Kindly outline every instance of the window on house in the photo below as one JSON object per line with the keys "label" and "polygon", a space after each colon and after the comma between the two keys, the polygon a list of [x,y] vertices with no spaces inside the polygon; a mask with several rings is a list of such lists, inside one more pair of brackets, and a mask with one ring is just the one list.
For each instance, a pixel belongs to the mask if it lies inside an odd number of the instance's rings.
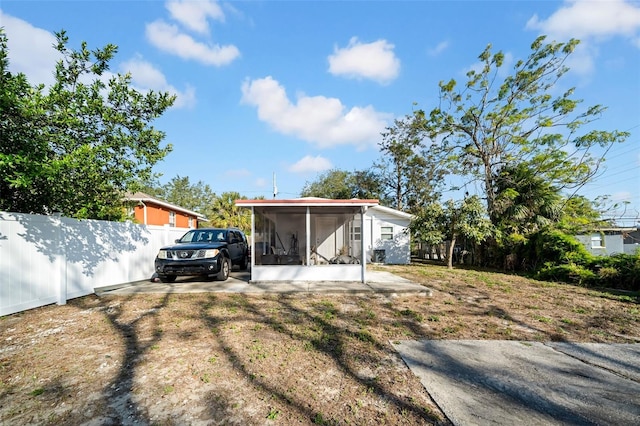
{"label": "window on house", "polygon": [[391,226],[384,226],[382,227],[381,228],[381,240],[392,240],[393,238],[393,227]]}
{"label": "window on house", "polygon": [[601,248],[605,247],[604,244],[603,236],[602,235],[598,233],[599,234],[592,234],[591,239],[591,247],[594,248]]}
{"label": "window on house", "polygon": [[361,239],[361,228],[359,223],[350,222],[349,224],[350,236],[350,240],[353,241],[360,241]]}
{"label": "window on house", "polygon": [[194,218],[190,217],[188,219],[188,226],[189,228],[193,228],[194,227],[193,224],[193,219]]}
{"label": "window on house", "polygon": [[175,227],[176,225],[176,214],[174,211],[170,211],[169,214],[169,224],[171,227]]}

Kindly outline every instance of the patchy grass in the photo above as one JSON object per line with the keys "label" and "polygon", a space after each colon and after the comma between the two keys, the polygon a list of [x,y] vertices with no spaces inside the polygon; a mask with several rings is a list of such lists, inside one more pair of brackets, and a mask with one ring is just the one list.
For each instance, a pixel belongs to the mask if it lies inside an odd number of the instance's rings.
{"label": "patchy grass", "polygon": [[509,274],[446,268],[432,265],[377,267],[419,282],[433,290],[433,297],[376,295],[358,296],[298,295],[184,294],[89,297],[76,299],[64,306],[49,306],[0,318],[0,424],[112,424],[131,423],[172,425],[200,423],[218,424],[406,424],[449,424],[416,377],[405,366],[389,342],[407,339],[504,339],[526,341],[633,342],[640,340],[640,309],[638,294],[592,290],[555,283],[544,283]]}

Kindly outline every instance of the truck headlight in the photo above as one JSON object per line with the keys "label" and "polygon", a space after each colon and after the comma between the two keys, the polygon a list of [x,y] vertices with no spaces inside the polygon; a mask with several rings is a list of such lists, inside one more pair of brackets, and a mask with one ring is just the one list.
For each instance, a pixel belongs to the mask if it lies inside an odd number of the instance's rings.
{"label": "truck headlight", "polygon": [[160,250],[158,253],[157,258],[160,259],[168,259],[168,251],[166,250]]}
{"label": "truck headlight", "polygon": [[204,257],[207,258],[211,258],[216,257],[219,253],[219,249],[209,249],[205,251],[205,253]]}

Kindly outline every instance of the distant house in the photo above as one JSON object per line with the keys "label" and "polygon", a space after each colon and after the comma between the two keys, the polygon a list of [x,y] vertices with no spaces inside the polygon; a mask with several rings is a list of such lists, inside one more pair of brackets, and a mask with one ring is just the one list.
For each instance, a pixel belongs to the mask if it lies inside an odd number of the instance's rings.
{"label": "distant house", "polygon": [[198,221],[207,220],[204,216],[198,213],[156,198],[141,192],[125,195],[125,200],[129,209],[129,213],[137,222],[147,225],[158,225],[162,226],[167,225],[171,227],[184,228],[198,228]]}
{"label": "distant house", "polygon": [[637,228],[623,228],[614,227],[599,229],[589,234],[576,235],[576,237],[585,247],[589,252],[595,255],[605,256],[619,253],[634,254],[640,246],[640,230]]}
{"label": "distant house", "polygon": [[339,200],[316,198],[299,198],[284,200],[236,200],[236,206],[250,208],[252,213],[252,281],[366,281],[366,264],[371,262],[382,263],[410,263],[410,239],[407,230],[412,215],[378,205],[378,200],[363,200],[359,199]]}

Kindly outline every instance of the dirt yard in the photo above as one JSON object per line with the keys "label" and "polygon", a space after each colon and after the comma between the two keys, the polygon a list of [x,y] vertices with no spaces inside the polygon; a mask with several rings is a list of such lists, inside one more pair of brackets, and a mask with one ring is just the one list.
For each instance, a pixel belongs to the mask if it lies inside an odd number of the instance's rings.
{"label": "dirt yard", "polygon": [[256,425],[322,424],[326,425],[407,424],[449,424],[444,416],[389,343],[409,339],[461,339],[637,343],[640,339],[640,297],[636,294],[588,290],[567,285],[539,282],[508,274],[446,268],[429,264],[382,268],[431,287],[434,296],[394,297],[390,295],[349,296],[343,295],[287,295],[249,296],[238,294],[189,294],[83,297],[63,306],[49,306],[0,318],[0,424],[130,425],[198,425],[221,424]]}

